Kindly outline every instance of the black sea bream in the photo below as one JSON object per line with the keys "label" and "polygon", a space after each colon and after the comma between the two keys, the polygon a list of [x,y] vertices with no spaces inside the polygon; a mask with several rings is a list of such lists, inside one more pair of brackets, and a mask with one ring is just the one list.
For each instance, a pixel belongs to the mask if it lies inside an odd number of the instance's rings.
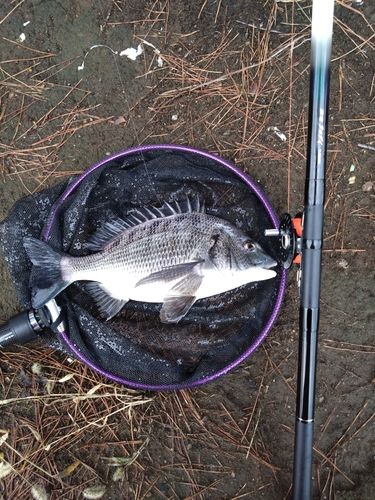
{"label": "black sea bream", "polygon": [[244,232],[225,220],[207,214],[196,199],[192,204],[165,203],[161,209],[153,207],[136,210],[125,219],[117,219],[106,224],[96,232],[86,247],[97,252],[81,257],[74,257],[54,249],[42,241],[32,238],[24,238],[24,246],[37,271],[32,293],[33,307],[38,309],[76,280],[92,281],[88,287],[102,313],[111,319],[130,300],[163,303],[160,314],[161,321],[165,323],[176,323],[186,315],[196,300],[225,292],[248,283],[273,278],[277,273],[270,268],[276,266],[276,261],[266,254],[259,244],[251,240]]}

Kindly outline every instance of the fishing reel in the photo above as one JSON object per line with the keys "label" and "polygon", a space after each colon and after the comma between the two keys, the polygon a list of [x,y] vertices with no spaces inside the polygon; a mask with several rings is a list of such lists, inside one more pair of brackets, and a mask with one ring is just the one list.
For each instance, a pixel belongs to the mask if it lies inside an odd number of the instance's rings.
{"label": "fishing reel", "polygon": [[0,348],[3,348],[14,343],[24,344],[38,338],[40,333],[57,323],[60,323],[61,309],[53,298],[40,309],[31,309],[23,312],[11,318],[8,323],[0,326]]}
{"label": "fishing reel", "polygon": [[287,213],[281,217],[279,229],[269,229],[265,230],[265,236],[278,238],[279,246],[279,256],[285,269],[289,269],[293,263],[299,265],[301,260],[301,248],[302,226],[302,214],[300,213],[293,218]]}

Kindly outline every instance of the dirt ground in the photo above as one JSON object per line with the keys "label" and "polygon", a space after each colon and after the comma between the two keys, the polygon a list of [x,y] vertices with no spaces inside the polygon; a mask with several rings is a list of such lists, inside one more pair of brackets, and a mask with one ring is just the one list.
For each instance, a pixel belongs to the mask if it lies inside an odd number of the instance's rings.
{"label": "dirt ground", "polygon": [[[138,0],[5,0],[0,7],[0,177],[0,220],[18,199],[83,171],[111,153],[142,144],[166,143],[183,144],[215,153],[237,165],[262,185],[277,213],[296,213],[302,209],[306,152],[311,1],[290,2],[227,0],[198,2]],[[107,499],[284,499],[290,496],[292,479],[299,301],[295,268],[289,270],[287,290],[280,315],[262,346],[239,368],[215,382],[185,391],[153,393],[134,391],[108,381],[62,353],[53,351],[40,341],[3,349],[0,355],[0,497],[5,500],[102,498]],[[374,194],[375,178],[375,17],[372,1],[354,2],[336,1],[333,44],[322,287],[316,399],[316,419],[312,479],[314,499],[347,500],[375,498],[375,400],[374,285],[375,269]],[[0,324],[21,310],[2,256],[0,264]],[[126,49],[142,49],[134,61],[120,52]]]}

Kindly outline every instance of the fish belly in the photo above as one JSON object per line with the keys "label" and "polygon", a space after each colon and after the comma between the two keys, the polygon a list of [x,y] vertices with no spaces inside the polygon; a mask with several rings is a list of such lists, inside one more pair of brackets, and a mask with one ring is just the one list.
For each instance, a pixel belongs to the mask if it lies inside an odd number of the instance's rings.
{"label": "fish belly", "polygon": [[201,285],[197,291],[196,297],[197,299],[209,297],[229,291],[252,282],[267,280],[276,276],[276,272],[272,270],[257,268],[254,267],[250,269],[233,273],[229,270],[225,271],[225,270],[220,271],[214,268],[204,271],[204,278]]}

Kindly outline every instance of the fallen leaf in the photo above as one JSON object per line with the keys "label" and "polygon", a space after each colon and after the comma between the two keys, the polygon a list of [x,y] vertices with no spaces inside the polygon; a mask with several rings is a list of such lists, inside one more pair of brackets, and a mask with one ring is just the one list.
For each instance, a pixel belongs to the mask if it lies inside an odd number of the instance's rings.
{"label": "fallen leaf", "polygon": [[104,494],[106,490],[106,486],[105,485],[101,485],[99,486],[86,488],[83,492],[83,497],[87,499],[94,500],[101,498]]}
{"label": "fallen leaf", "polygon": [[64,477],[68,477],[78,466],[81,463],[79,459],[72,464],[65,468],[62,472],[57,475],[62,478]]}
{"label": "fallen leaf", "polygon": [[373,190],[373,183],[372,181],[368,181],[363,184],[362,189],[365,192],[369,192]]}
{"label": "fallen leaf", "polygon": [[126,122],[125,118],[123,116],[120,116],[114,121],[114,125],[119,125]]}

